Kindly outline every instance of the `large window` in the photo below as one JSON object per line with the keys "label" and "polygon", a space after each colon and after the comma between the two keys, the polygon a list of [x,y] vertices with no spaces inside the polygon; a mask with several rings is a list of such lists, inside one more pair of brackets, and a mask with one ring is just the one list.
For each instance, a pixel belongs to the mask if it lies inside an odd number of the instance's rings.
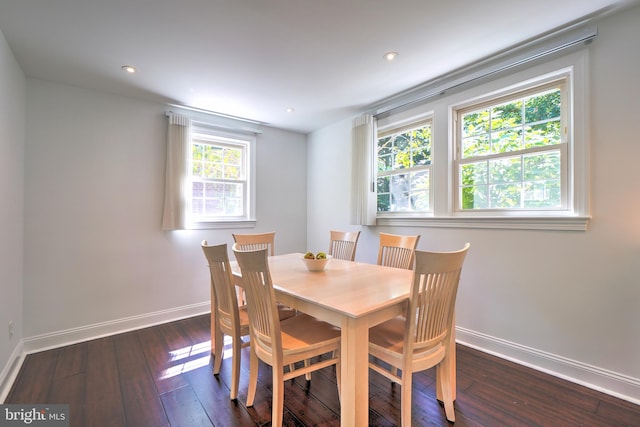
{"label": "large window", "polygon": [[431,166],[431,121],[422,121],[411,125],[378,132],[376,151],[377,175],[377,212],[427,212],[431,210],[430,172]]}
{"label": "large window", "polygon": [[567,85],[565,79],[466,107],[457,111],[458,136],[456,141],[459,158],[457,164],[458,193],[455,197],[459,211],[498,210],[562,210],[567,208],[567,124],[568,110],[566,90]]}
{"label": "large window", "polygon": [[191,146],[189,186],[189,208],[192,221],[197,222],[243,219],[247,217],[250,197],[249,172],[250,141],[236,138],[231,138],[218,134],[193,132]]}
{"label": "large window", "polygon": [[371,144],[374,153],[371,162],[375,185],[366,190],[374,192],[376,208],[375,224],[385,226],[415,226],[565,230],[585,230],[589,219],[589,186],[588,105],[586,72],[589,52],[583,50],[499,76],[486,77],[482,82],[469,82],[462,88],[436,92],[420,101],[378,113],[375,117],[376,134]]}

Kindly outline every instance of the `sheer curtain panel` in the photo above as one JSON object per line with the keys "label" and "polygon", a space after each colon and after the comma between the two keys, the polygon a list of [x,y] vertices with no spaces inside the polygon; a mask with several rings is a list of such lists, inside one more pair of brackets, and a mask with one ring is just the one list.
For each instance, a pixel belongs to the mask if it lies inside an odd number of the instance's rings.
{"label": "sheer curtain panel", "polygon": [[168,115],[167,150],[165,180],[165,193],[162,226],[162,230],[174,230],[186,228],[186,207],[187,203],[185,178],[188,165],[189,155],[191,124],[191,119],[185,116],[172,113]]}
{"label": "sheer curtain panel", "polygon": [[364,115],[357,118],[353,121],[352,141],[353,151],[353,155],[352,160],[353,164],[352,189],[353,194],[352,201],[352,223],[356,225],[376,225],[376,198],[375,175],[373,169],[375,130],[375,118],[371,115]]}

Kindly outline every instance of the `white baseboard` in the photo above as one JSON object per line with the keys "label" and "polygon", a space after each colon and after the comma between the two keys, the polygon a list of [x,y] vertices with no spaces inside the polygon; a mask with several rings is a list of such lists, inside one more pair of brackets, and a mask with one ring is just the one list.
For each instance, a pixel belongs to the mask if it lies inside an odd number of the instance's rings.
{"label": "white baseboard", "polygon": [[[459,343],[514,362],[622,399],[640,405],[640,379],[631,377],[511,342],[463,328],[456,327],[456,338]],[[210,312],[210,302],[201,303],[76,328],[25,338],[16,346],[7,364],[0,374],[0,402],[4,402],[27,354],[33,353],[98,338],[208,313]]]}
{"label": "white baseboard", "polygon": [[91,325],[24,338],[15,348],[6,365],[0,374],[0,402],[4,402],[18,374],[26,355],[63,346],[138,329],[208,313],[210,312],[210,301],[136,316],[134,316]]}
{"label": "white baseboard", "polygon": [[21,340],[16,346],[10,356],[6,365],[0,373],[0,403],[3,403],[8,395],[13,384],[20,370],[25,356],[23,349],[23,341]]}
{"label": "white baseboard", "polygon": [[210,312],[210,301],[199,303],[151,313],[144,314],[91,325],[24,338],[24,353],[28,354],[107,336],[130,331],[208,313]]}
{"label": "white baseboard", "polygon": [[456,326],[456,341],[462,344],[496,356],[549,374],[619,398],[640,405],[640,379],[631,377],[577,361],[511,342]]}

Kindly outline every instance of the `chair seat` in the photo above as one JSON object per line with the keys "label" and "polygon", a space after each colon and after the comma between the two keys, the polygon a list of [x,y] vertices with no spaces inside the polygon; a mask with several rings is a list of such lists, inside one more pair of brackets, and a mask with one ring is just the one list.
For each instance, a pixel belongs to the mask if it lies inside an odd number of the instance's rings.
{"label": "chair seat", "polygon": [[[241,335],[249,335],[249,318],[246,306],[239,306],[239,315],[240,325],[242,329]],[[298,313],[293,309],[287,306],[281,304],[277,304],[279,318],[281,321],[295,317]]]}
{"label": "chair seat", "polygon": [[283,352],[286,358],[288,354],[294,354],[299,353],[302,349],[306,352],[313,351],[326,346],[334,346],[340,339],[340,329],[330,324],[305,314],[299,314],[294,318],[290,318],[280,323],[282,340]]}
{"label": "chair seat", "polygon": [[404,343],[405,319],[403,316],[399,316],[372,327],[369,332],[369,338],[370,344],[377,346],[390,352],[403,353]]}
{"label": "chair seat", "polygon": [[[370,330],[369,342],[370,346],[370,354],[388,362],[401,359],[404,352],[404,343],[406,327],[406,318],[403,316],[399,316],[372,327]],[[444,356],[444,347],[440,341],[435,341],[432,346],[419,348],[419,351],[416,347],[413,354],[414,360],[418,360],[427,358],[440,358]]]}

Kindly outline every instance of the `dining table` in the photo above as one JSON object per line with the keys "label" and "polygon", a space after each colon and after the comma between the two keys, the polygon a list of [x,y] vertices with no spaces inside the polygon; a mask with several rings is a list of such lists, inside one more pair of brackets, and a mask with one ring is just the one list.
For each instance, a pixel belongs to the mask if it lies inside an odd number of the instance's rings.
{"label": "dining table", "polygon": [[[402,314],[408,301],[413,271],[367,263],[330,258],[323,271],[310,271],[306,269],[301,252],[269,256],[268,261],[271,278],[278,302],[325,321],[341,328],[341,339],[340,362],[341,366],[340,419],[341,426],[367,426],[369,422],[368,345],[370,327]],[[242,274],[235,260],[230,265],[234,276],[241,284]]]}

